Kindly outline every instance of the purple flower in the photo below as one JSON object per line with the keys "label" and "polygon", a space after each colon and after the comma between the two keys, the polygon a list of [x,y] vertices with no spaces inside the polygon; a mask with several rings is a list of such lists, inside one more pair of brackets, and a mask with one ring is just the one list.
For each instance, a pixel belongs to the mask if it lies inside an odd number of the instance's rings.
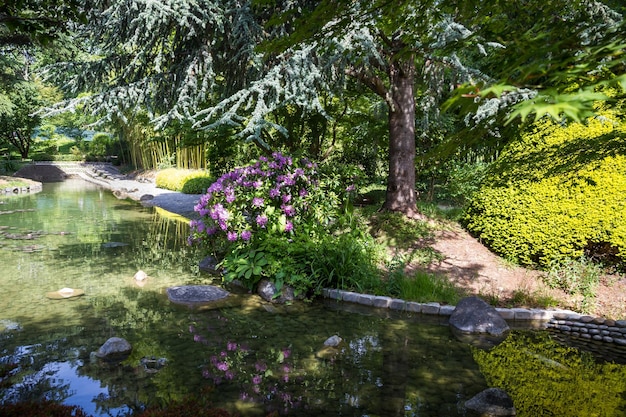
{"label": "purple flower", "polygon": [[206,231],[207,235],[212,236],[210,235],[214,235],[217,231],[218,229],[215,227],[209,227],[211,228],[207,228]]}
{"label": "purple flower", "polygon": [[227,203],[233,203],[235,200],[235,196],[234,192],[232,193],[227,193],[225,198]]}
{"label": "purple flower", "polygon": [[351,185],[346,188],[346,192],[350,192],[355,191],[356,187],[353,183],[352,185]]}
{"label": "purple flower", "polygon": [[293,225],[291,221],[287,221],[285,225],[285,232],[291,232],[293,229]]}
{"label": "purple flower", "polygon": [[230,340],[227,344],[227,350],[229,351],[233,351],[237,350],[237,344],[234,342],[230,342]]}
{"label": "purple flower", "polygon": [[280,190],[277,188],[273,188],[269,190],[269,195],[271,198],[275,198],[279,196],[280,194]]}
{"label": "purple flower", "polygon": [[227,370],[224,375],[227,380],[232,380],[234,377],[234,372],[230,370]]}
{"label": "purple flower", "polygon": [[287,349],[283,349],[282,352],[283,356],[285,359],[290,357],[291,355],[291,350],[286,348]]}
{"label": "purple flower", "polygon": [[216,367],[217,367],[217,369],[224,372],[228,370],[229,368],[229,366],[227,362],[219,362]]}
{"label": "purple flower", "polygon": [[292,205],[282,205],[281,208],[285,214],[285,215],[289,217],[293,217],[295,214],[295,210]]}
{"label": "purple flower", "polygon": [[259,372],[263,372],[267,370],[267,366],[265,363],[261,362],[257,362],[255,365],[255,369]]}
{"label": "purple flower", "polygon": [[263,378],[259,375],[254,375],[252,379],[252,383],[255,385],[259,385],[261,383],[262,379]]}
{"label": "purple flower", "polygon": [[252,234],[249,230],[245,230],[241,232],[241,236],[242,240],[247,241],[249,241],[251,238]]}
{"label": "purple flower", "polygon": [[262,207],[264,203],[264,199],[259,197],[254,197],[252,201],[252,206],[258,208]]}
{"label": "purple flower", "polygon": [[291,201],[292,196],[290,194],[286,194],[282,196],[282,200],[285,204]]}
{"label": "purple flower", "polygon": [[265,228],[266,224],[267,224],[268,220],[267,216],[263,215],[258,215],[256,218],[256,222],[259,227],[264,228]]}
{"label": "purple flower", "polygon": [[227,239],[232,242],[232,241],[236,241],[238,237],[238,235],[237,233],[233,231],[229,231],[228,233],[227,231]]}
{"label": "purple flower", "polygon": [[308,195],[308,191],[306,189],[302,188],[301,190],[300,188],[299,195],[300,197],[304,197]]}

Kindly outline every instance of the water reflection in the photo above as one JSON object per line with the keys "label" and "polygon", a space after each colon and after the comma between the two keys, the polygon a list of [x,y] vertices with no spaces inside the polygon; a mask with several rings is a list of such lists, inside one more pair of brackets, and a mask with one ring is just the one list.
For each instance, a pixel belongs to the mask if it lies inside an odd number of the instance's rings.
{"label": "water reflection", "polygon": [[[550,338],[535,339],[529,334],[516,332],[500,346],[489,351],[478,351],[453,337],[443,319],[374,310],[329,301],[270,308],[250,295],[242,306],[217,310],[194,310],[169,303],[163,292],[167,286],[209,283],[211,278],[198,272],[197,262],[202,257],[186,244],[187,224],[159,215],[132,202],[119,201],[106,192],[82,182],[46,184],[42,194],[7,200],[2,209],[15,212],[0,216],[0,290],[4,296],[0,314],[0,362],[17,364],[11,389],[0,392],[0,402],[47,398],[82,407],[93,416],[110,416],[183,400],[191,394],[206,392],[213,404],[247,416],[271,413],[297,415],[465,416],[464,402],[490,385],[505,387],[513,396],[521,416],[549,415],[535,414],[533,395],[554,398],[540,406],[556,415],[588,415],[560,413],[570,397],[552,392],[561,390],[583,398],[577,390],[596,392],[605,386],[600,399],[622,411],[624,368],[616,365],[596,366],[572,348],[556,358],[551,352],[561,352]],[[120,364],[108,364],[92,359],[92,354],[111,336],[124,337],[134,347],[131,356]],[[85,297],[50,301],[44,293],[65,287],[85,289]],[[141,268],[150,276],[143,287],[138,286],[133,276]],[[335,334],[344,341],[335,348],[324,348],[324,341]],[[30,232],[32,239],[9,239],[5,233],[27,236]],[[26,245],[40,244],[41,250],[28,252]],[[531,371],[540,376],[525,385]],[[540,378],[555,379],[554,386]],[[148,366],[149,360],[162,365]],[[545,385],[550,391],[537,391]]]}

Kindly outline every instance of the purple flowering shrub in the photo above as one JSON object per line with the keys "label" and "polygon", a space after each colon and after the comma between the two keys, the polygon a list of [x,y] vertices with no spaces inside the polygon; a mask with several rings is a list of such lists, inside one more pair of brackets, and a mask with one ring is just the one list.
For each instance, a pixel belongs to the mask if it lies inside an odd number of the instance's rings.
{"label": "purple flowering shrub", "polygon": [[336,193],[326,188],[318,172],[317,165],[306,159],[295,159],[275,152],[271,158],[261,157],[253,164],[235,169],[223,175],[211,185],[194,208],[201,218],[191,222],[192,233],[189,239],[191,243],[204,244],[225,255],[222,265],[230,273],[224,278],[228,281],[237,278],[242,279],[251,289],[262,276],[281,279],[284,274],[277,270],[271,247],[278,247],[277,243],[285,243],[300,239],[311,239],[328,234],[328,228],[339,213],[339,200]]}
{"label": "purple flowering shrub", "polygon": [[191,222],[193,242],[213,242],[220,239],[230,242],[249,242],[259,235],[271,234],[288,236],[301,232],[309,233],[329,220],[329,205],[337,207],[337,196],[325,194],[321,189],[316,164],[305,159],[296,160],[275,152],[271,158],[261,157],[254,164],[236,169],[223,175],[211,185],[194,208],[201,218]]}

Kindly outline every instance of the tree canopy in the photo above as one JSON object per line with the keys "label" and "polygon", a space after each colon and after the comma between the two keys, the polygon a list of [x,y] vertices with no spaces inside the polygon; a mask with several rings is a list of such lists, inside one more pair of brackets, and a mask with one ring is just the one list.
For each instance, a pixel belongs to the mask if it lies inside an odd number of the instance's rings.
{"label": "tree canopy", "polygon": [[623,58],[625,30],[620,10],[611,9],[608,3],[592,0],[560,1],[539,4],[518,0],[501,0],[484,9],[478,2],[438,1],[397,1],[377,0],[372,2],[284,0],[228,0],[106,1],[95,0],[89,9],[87,21],[77,30],[91,54],[84,59],[58,64],[47,74],[64,77],[66,87],[73,96],[85,90],[94,94],[66,102],[58,108],[68,109],[81,104],[110,120],[124,120],[135,111],[146,112],[154,127],[162,128],[173,122],[190,124],[194,129],[209,130],[228,127],[239,137],[268,147],[268,137],[288,137],[291,132],[273,116],[287,106],[296,106],[302,115],[317,114],[332,118],[326,102],[319,97],[339,97],[354,83],[371,90],[387,106],[389,146],[388,209],[409,213],[415,210],[415,136],[428,135],[430,124],[438,119],[441,102],[457,91],[447,107],[462,107],[469,126],[482,125],[493,131],[494,120],[525,118],[532,114],[577,118],[587,116],[592,101],[605,97],[600,89],[606,84],[626,84]]}

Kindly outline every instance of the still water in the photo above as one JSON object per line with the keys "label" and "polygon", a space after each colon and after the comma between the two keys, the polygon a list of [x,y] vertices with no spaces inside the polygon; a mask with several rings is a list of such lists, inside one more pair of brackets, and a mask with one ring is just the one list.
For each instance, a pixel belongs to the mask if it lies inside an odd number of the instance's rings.
{"label": "still water", "polygon": [[[186,245],[187,225],[130,202],[118,200],[108,192],[79,180],[44,185],[43,193],[0,200],[0,363],[17,365],[7,388],[0,389],[0,402],[5,403],[45,398],[80,407],[93,416],[126,415],[153,406],[180,401],[192,394],[203,393],[214,405],[245,416],[261,416],[271,413],[299,416],[467,416],[463,403],[487,387],[502,387],[512,395],[519,416],[621,416],[626,414],[626,371],[622,365],[597,361],[591,354],[558,344],[544,332],[514,332],[504,343],[487,352],[457,341],[440,319],[319,302],[277,308],[250,300],[241,306],[216,310],[195,310],[169,303],[164,291],[169,285],[210,284],[212,279],[197,270],[201,254]],[[125,337],[133,346],[131,357],[119,364],[104,364],[89,357],[111,336]],[[85,290],[83,297],[55,300],[45,294],[67,287]],[[324,349],[323,342],[335,334],[344,340],[337,349]],[[144,286],[138,286],[131,277],[141,268],[150,276]]]}

